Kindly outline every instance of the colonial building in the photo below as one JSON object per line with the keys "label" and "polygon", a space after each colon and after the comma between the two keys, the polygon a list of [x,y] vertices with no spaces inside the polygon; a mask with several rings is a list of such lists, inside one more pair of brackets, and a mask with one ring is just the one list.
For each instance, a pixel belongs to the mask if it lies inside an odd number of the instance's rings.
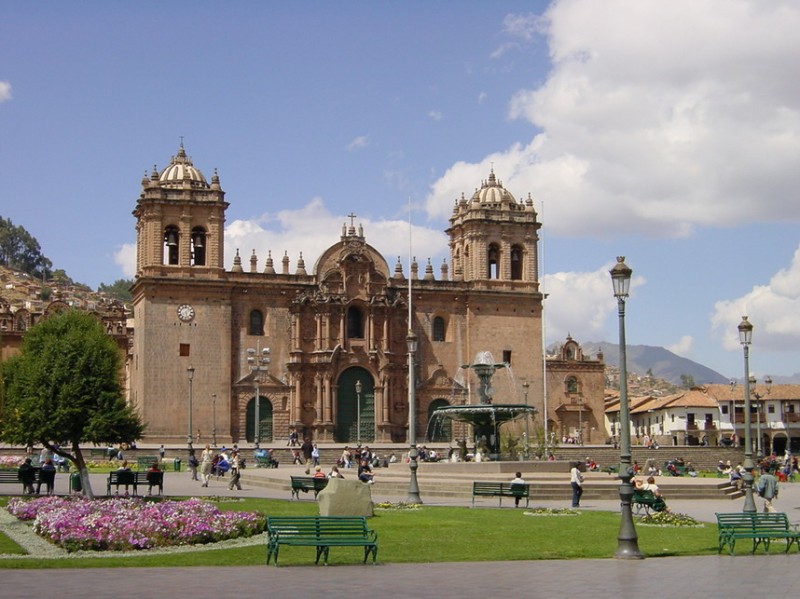
{"label": "colonial building", "polygon": [[[368,234],[352,215],[339,231],[331,231],[332,245],[310,266],[299,256],[293,268],[285,252],[276,266],[270,253],[262,263],[254,253],[243,260],[237,251],[231,270],[224,268],[224,226],[228,203],[216,171],[209,182],[181,147],[167,167],[145,176],[135,210],[137,241],[137,270],[133,293],[135,331],[130,363],[130,398],[144,418],[148,442],[179,441],[190,435],[201,444],[215,436],[219,442],[253,442],[257,437],[265,443],[286,438],[291,426],[315,440],[337,442],[406,442],[408,425],[408,331],[419,338],[415,356],[416,404],[415,422],[419,440],[423,439],[431,413],[437,406],[478,401],[458,379],[458,370],[480,352],[490,352],[496,360],[511,363],[516,379],[528,381],[526,400],[543,411],[542,300],[537,265],[540,224],[531,197],[519,202],[491,172],[472,195],[457,199],[447,229],[451,259],[437,270],[428,261],[421,276],[415,260],[407,274],[399,260],[393,267],[367,242]],[[587,413],[587,427],[594,421],[594,411]]]}
{"label": "colonial building", "polygon": [[554,440],[588,444],[605,443],[609,436],[605,425],[604,412],[604,389],[605,383],[603,354],[599,353],[596,358],[584,355],[582,347],[569,335],[555,354],[546,356],[548,430]]}

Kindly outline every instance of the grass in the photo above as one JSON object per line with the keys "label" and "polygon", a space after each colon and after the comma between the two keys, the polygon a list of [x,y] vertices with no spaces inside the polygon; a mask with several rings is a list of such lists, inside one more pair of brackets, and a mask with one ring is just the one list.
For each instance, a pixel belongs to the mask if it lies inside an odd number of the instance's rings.
{"label": "grass", "polygon": [[[620,519],[618,513],[586,511],[577,516],[561,517],[536,517],[523,515],[525,510],[453,507],[424,507],[418,510],[377,510],[369,525],[378,532],[378,562],[391,563],[484,561],[504,561],[542,559],[610,558],[614,554]],[[265,542],[252,547],[194,551],[185,553],[147,554],[121,557],[81,558],[42,560],[36,557],[0,561],[0,568],[47,568],[212,566],[260,565],[265,563]],[[640,550],[648,557],[705,555],[717,553],[717,532],[715,524],[706,524],[703,528],[637,527]],[[220,509],[257,511],[272,515],[316,515],[317,503],[266,499],[246,499],[242,501],[219,503]],[[281,566],[314,564],[314,548],[283,547],[280,554]],[[330,564],[359,564],[363,558],[362,550],[354,548],[333,548],[330,553]],[[0,535],[0,553],[15,552],[15,543]],[[784,550],[781,544],[773,544],[772,553]],[[747,553],[747,547],[737,548],[737,553]]]}

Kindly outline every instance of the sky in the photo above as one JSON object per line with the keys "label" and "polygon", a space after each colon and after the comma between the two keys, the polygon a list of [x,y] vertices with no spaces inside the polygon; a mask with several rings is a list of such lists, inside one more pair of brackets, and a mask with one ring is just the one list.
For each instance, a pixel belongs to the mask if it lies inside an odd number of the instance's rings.
{"label": "sky", "polygon": [[744,360],[736,326],[746,314],[754,326],[749,372],[759,377],[800,373],[800,57],[800,3],[790,0],[633,0],[318,2],[29,2],[5,1],[0,34],[0,215],[31,231],[55,266],[90,287],[135,275],[135,204],[144,172],[165,168],[181,144],[208,179],[216,168],[228,201],[225,256],[228,269],[238,248],[246,264],[255,249],[262,270],[268,251],[276,261],[288,254],[292,273],[301,253],[309,270],[323,250],[337,241],[350,212],[391,267],[400,258],[408,274],[409,243],[422,268],[429,258],[436,274],[449,253],[445,232],[455,199],[471,195],[492,170],[518,201],[532,196],[541,222],[541,283],[545,294],[545,343],[618,341],[618,314],[608,271],[620,255],[634,271],[625,319],[627,343],[662,346],[730,377],[743,377]]}

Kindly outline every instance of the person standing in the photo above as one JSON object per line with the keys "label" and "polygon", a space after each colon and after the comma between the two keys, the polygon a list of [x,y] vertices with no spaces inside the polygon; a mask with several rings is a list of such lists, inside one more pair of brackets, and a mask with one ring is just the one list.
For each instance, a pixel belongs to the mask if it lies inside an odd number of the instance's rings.
{"label": "person standing", "polygon": [[760,497],[764,498],[764,512],[777,512],[772,503],[778,496],[778,480],[768,469],[763,468],[757,484],[756,489]]}
{"label": "person standing", "polygon": [[320,455],[320,451],[316,443],[315,444],[314,442],[311,456],[313,461],[313,465],[315,466],[319,466]]}
{"label": "person standing", "polygon": [[305,474],[308,475],[310,474],[310,468],[312,461],[312,455],[314,446],[310,439],[311,438],[306,437],[301,447],[301,450],[306,468]]}
{"label": "person standing", "polygon": [[202,487],[208,487],[208,485],[212,469],[213,453],[209,445],[207,444],[201,455],[201,460],[200,471],[202,478]]}
{"label": "person standing", "polygon": [[580,499],[583,492],[582,485],[584,480],[583,476],[578,467],[578,462],[572,462],[572,466],[570,472],[570,481],[573,493],[572,498],[572,507],[575,508],[580,507]]}
{"label": "person standing", "polygon": [[[199,463],[195,454],[195,450],[193,448],[189,450],[188,465],[189,470],[191,474],[191,480],[195,481],[199,481],[198,474],[198,467]],[[162,462],[163,464],[163,457]]]}
{"label": "person standing", "polygon": [[237,450],[233,450],[231,456],[231,479],[228,486],[229,490],[233,490],[234,486],[238,491],[242,489],[240,481],[240,462],[239,455]]}

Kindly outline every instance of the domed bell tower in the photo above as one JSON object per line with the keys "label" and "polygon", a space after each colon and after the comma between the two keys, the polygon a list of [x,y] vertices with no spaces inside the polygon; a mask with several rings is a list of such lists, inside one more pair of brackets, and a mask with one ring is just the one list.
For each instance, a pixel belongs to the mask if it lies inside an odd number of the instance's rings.
{"label": "domed bell tower", "polygon": [[459,281],[519,281],[534,285],[538,290],[538,231],[540,227],[530,194],[524,202],[518,202],[509,191],[505,189],[492,170],[488,179],[484,181],[469,200],[463,195],[456,201],[447,231],[453,268],[453,279]]}
{"label": "domed bell tower", "polygon": [[159,173],[155,166],[150,176],[145,175],[142,181],[142,190],[133,213],[137,220],[137,250],[136,277],[163,276],[178,276],[188,274],[191,269],[202,269],[205,276],[224,273],[224,231],[225,211],[228,206],[216,170],[209,184],[203,174],[193,164],[181,143],[178,153],[172,157],[168,166]]}

